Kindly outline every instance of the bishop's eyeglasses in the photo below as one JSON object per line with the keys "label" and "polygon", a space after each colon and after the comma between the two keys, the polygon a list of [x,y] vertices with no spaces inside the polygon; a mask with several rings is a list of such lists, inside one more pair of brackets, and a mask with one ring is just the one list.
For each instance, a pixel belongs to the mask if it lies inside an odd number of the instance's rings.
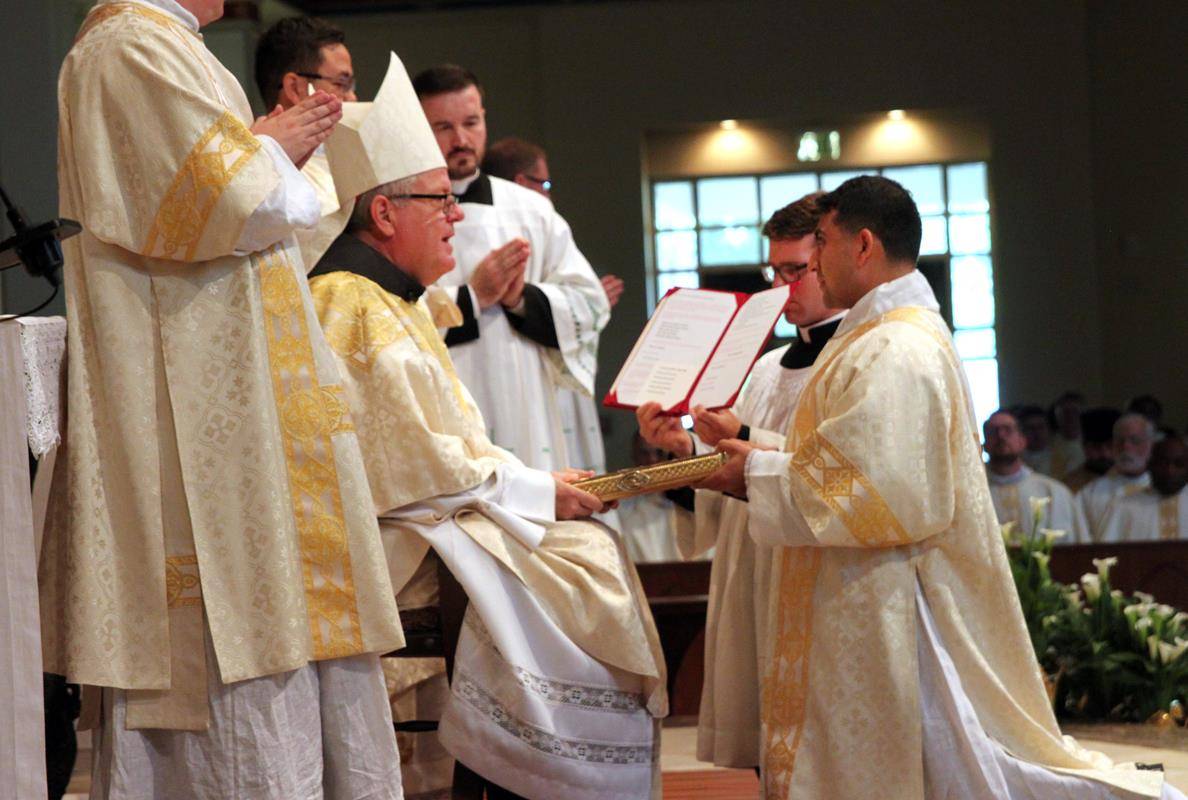
{"label": "bishop's eyeglasses", "polygon": [[387,196],[392,200],[399,199],[428,200],[435,200],[439,202],[442,213],[447,217],[451,214],[458,204],[457,198],[453,194],[447,193],[442,194],[430,193],[405,193]]}

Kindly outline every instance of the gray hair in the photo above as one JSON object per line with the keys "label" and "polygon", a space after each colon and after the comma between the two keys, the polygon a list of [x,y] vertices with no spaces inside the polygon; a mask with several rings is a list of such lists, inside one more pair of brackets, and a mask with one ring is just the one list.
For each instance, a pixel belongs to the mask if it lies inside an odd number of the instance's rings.
{"label": "gray hair", "polygon": [[[367,229],[371,224],[371,217],[370,210],[373,200],[380,195],[390,199],[397,195],[412,193],[418,175],[413,175],[383,184],[367,191],[358,196],[346,230]],[[398,199],[392,202],[403,202]]]}
{"label": "gray hair", "polygon": [[1157,432],[1155,426],[1148,417],[1136,412],[1128,412],[1119,417],[1115,423],[1113,429],[1113,436],[1116,440],[1127,423],[1137,420],[1142,422],[1148,439],[1154,442]]}

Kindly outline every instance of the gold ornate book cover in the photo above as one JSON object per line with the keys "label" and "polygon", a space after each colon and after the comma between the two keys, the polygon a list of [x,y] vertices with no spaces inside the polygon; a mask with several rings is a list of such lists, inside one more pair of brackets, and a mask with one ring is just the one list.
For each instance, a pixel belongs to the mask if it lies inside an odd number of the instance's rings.
{"label": "gold ornate book cover", "polygon": [[607,502],[634,496],[687,486],[703,479],[727,462],[726,453],[714,453],[709,455],[697,456],[667,461],[644,467],[634,467],[575,482],[573,485],[597,496]]}

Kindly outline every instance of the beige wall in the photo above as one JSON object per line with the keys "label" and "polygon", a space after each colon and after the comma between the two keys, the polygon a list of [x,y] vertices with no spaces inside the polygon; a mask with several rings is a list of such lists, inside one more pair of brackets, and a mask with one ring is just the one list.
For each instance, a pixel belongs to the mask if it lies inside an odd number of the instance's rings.
{"label": "beige wall", "polygon": [[[1155,1],[1123,6],[1109,0],[960,3],[937,0],[900,4],[735,0],[637,0],[416,14],[342,16],[365,95],[375,90],[392,47],[413,71],[448,59],[471,66],[486,82],[492,136],[518,133],[546,145],[558,187],[556,201],[597,270],[624,276],[631,287],[603,340],[601,382],[604,389],[644,321],[643,145],[645,132],[725,118],[803,120],[812,128],[894,108],[964,111],[986,123],[991,150],[998,327],[1004,401],[1045,400],[1071,386],[1111,402],[1145,389],[1163,395],[1176,425],[1188,419],[1183,369],[1173,367],[1186,335],[1177,315],[1185,299],[1185,103],[1182,59],[1185,15]],[[69,0],[4,4],[0,41],[4,71],[0,163],[10,186],[35,215],[53,211],[54,87],[57,65],[73,31]],[[608,412],[612,421],[611,457],[621,464],[634,421],[622,412]],[[39,293],[19,276],[5,276],[5,305],[13,309]]]}

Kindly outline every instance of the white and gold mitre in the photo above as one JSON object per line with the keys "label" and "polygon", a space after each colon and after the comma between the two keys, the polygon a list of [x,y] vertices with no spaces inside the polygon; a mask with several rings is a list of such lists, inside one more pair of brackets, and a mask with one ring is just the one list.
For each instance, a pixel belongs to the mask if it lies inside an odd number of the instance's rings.
{"label": "white and gold mitre", "polygon": [[445,168],[446,164],[405,68],[398,56],[392,52],[388,72],[373,102],[343,103],[343,117],[325,145],[340,203],[347,204],[361,194],[378,186],[436,168]]}

